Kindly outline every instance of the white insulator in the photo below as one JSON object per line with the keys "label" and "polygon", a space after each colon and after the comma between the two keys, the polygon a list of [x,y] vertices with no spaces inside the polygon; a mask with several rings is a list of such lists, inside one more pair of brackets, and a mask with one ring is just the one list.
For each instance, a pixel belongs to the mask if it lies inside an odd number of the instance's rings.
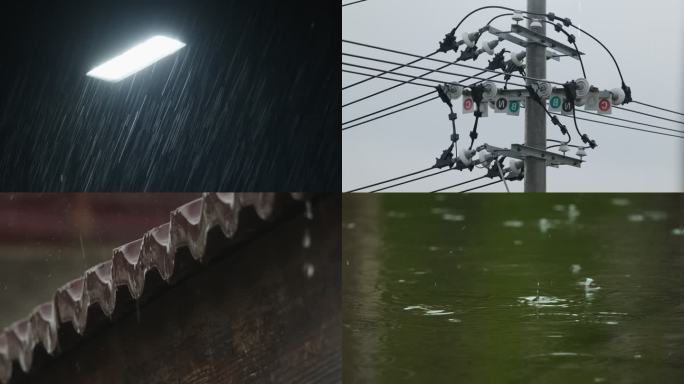
{"label": "white insulator", "polygon": [[478,32],[468,33],[467,32],[462,35],[464,43],[469,47],[474,47],[479,36]]}
{"label": "white insulator", "polygon": [[586,97],[589,94],[591,86],[587,79],[582,78],[578,78],[580,79],[575,80],[576,88],[576,94],[578,99]]}
{"label": "white insulator", "polygon": [[492,100],[496,97],[498,90],[496,84],[490,81],[487,81],[483,83],[484,90],[483,95],[483,100],[488,101]]}
{"label": "white insulator", "polygon": [[494,49],[499,43],[499,42],[498,38],[497,40],[492,40],[488,42],[484,43],[484,44],[482,48],[484,51],[485,52],[490,55],[494,55],[495,54]]}
{"label": "white insulator", "polygon": [[472,159],[476,152],[475,150],[467,149],[462,149],[459,154],[458,156],[459,160],[465,165],[468,166],[472,163]]}
{"label": "white insulator", "polygon": [[585,149],[583,148],[579,148],[576,153],[578,157],[582,158],[588,155]]}
{"label": "white insulator", "polygon": [[463,87],[459,85],[448,83],[444,85],[444,90],[448,97],[452,100],[454,100],[459,99],[462,95],[463,91]]}
{"label": "white insulator", "polygon": [[530,28],[541,28],[543,27],[542,22],[538,19],[533,19],[530,24]]}
{"label": "white insulator", "polygon": [[495,156],[486,150],[483,150],[478,153],[480,163],[485,163],[490,161],[495,158]]}
{"label": "white insulator", "polygon": [[546,82],[537,82],[536,85],[537,94],[541,97],[539,98],[545,99],[549,98],[552,94],[553,90],[552,85]]}
{"label": "white insulator", "polygon": [[519,177],[522,172],[524,166],[524,162],[522,160],[516,159],[511,159],[509,162],[509,177],[514,178]]}
{"label": "white insulator", "polygon": [[523,16],[521,11],[515,11],[512,18],[514,21],[518,22],[523,20]]}
{"label": "white insulator", "polygon": [[559,147],[559,151],[563,153],[564,154],[570,150],[569,146],[565,144],[563,144]]}
{"label": "white insulator", "polygon": [[575,106],[581,107],[585,105],[587,99],[585,98],[577,98],[575,102]]}
{"label": "white insulator", "polygon": [[620,88],[615,88],[610,91],[611,93],[611,101],[613,105],[621,105],[624,101],[626,96],[624,90]]}
{"label": "white insulator", "polygon": [[519,67],[524,66],[524,64],[523,60],[525,59],[526,55],[526,51],[522,51],[518,53],[513,55],[512,55],[511,59],[514,64]]}

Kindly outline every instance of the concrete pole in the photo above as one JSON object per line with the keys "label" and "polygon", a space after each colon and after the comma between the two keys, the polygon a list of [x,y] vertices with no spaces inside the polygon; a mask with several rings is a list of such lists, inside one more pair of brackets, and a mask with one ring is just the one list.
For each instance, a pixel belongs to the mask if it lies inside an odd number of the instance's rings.
{"label": "concrete pole", "polygon": [[[525,145],[541,149],[546,149],[546,115],[544,109],[533,100],[527,97],[525,112]],[[536,159],[525,159],[525,169],[524,188],[525,192],[546,192],[546,168],[545,161]],[[546,79],[546,47],[535,44],[532,44],[527,47],[526,53],[527,67],[526,75],[533,78]],[[527,0],[527,11],[542,14],[546,14],[546,0]],[[528,27],[534,31],[546,35],[546,23],[541,21],[542,28],[530,28],[531,21],[528,20]],[[541,16],[528,15],[534,18],[541,18]]]}

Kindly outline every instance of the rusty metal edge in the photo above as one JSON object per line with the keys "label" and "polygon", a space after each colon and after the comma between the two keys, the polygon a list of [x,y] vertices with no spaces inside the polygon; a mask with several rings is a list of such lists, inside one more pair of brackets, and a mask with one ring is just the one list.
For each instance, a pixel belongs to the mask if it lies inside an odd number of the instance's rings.
{"label": "rusty metal edge", "polygon": [[31,369],[35,351],[40,345],[51,357],[59,354],[59,332],[62,327],[72,327],[77,334],[82,336],[88,325],[88,311],[95,304],[108,317],[115,312],[117,290],[125,286],[132,297],[139,300],[145,289],[145,276],[154,270],[168,283],[174,275],[176,258],[179,249],[188,248],[193,259],[204,265],[208,260],[205,251],[209,231],[218,227],[226,238],[233,239],[240,225],[240,216],[249,210],[265,223],[272,219],[277,212],[279,203],[290,204],[307,200],[309,196],[304,193],[207,193],[201,197],[175,209],[170,214],[170,221],[149,230],[139,239],[113,249],[112,259],[90,268],[80,277],[65,284],[56,291],[52,300],[35,307],[28,316],[15,322],[0,332],[0,382],[6,384],[11,380],[14,362],[27,374]]}

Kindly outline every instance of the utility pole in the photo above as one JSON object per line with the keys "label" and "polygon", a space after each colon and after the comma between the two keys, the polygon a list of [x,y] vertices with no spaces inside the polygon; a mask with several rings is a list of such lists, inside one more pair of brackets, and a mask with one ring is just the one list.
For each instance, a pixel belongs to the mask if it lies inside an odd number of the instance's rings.
{"label": "utility pole", "polygon": [[[528,97],[526,101],[525,116],[525,145],[545,150],[546,146],[546,113],[541,106]],[[524,192],[546,192],[546,165],[544,159],[526,158],[524,162],[525,166],[524,187]],[[538,44],[529,44],[526,50],[527,68],[527,76],[539,79],[546,79],[546,48]],[[527,11],[546,15],[546,0],[527,0]],[[528,27],[535,32],[546,35],[546,24],[541,16],[529,15],[532,19],[540,19],[541,28],[531,26],[532,21],[528,19]],[[528,78],[527,85],[532,82]]]}

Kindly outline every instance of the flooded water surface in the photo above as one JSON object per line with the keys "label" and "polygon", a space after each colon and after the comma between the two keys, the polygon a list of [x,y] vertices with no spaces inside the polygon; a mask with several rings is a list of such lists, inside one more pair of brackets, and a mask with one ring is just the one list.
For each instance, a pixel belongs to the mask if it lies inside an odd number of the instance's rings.
{"label": "flooded water surface", "polygon": [[521,195],[463,195],[346,195],[343,201],[344,368],[345,382],[444,382],[605,383],[682,382],[684,378],[684,198],[677,195]]}

